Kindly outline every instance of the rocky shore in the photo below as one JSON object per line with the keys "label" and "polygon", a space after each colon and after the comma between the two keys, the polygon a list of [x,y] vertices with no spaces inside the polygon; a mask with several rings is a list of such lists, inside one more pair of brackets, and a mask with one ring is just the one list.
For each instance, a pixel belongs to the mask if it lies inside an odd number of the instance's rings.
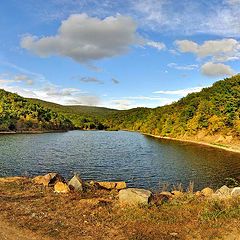
{"label": "rocky shore", "polygon": [[135,188],[128,188],[126,182],[105,182],[91,181],[85,182],[79,177],[75,175],[68,181],[63,178],[60,174],[56,173],[48,173],[48,174],[41,176],[34,177],[32,180],[35,184],[42,185],[46,187],[52,187],[55,193],[65,194],[74,191],[80,192],[97,189],[114,190],[118,193],[117,198],[120,204],[135,205],[146,205],[153,204],[158,205],[165,201],[170,201],[175,198],[181,197],[185,194],[191,193],[197,197],[204,197],[209,200],[209,198],[214,199],[225,199],[229,198],[240,197],[240,187],[229,187],[225,185],[215,191],[211,188],[207,187],[199,191],[193,192],[193,189],[188,189],[188,192],[184,192],[183,189],[178,190],[166,191],[162,191],[154,193],[149,190],[145,189]]}
{"label": "rocky shore", "polygon": [[[83,181],[77,174],[67,181],[59,173],[48,173],[34,178],[20,177],[0,178],[0,220],[5,224],[13,223],[15,235],[23,231],[32,231],[38,237],[33,239],[108,239],[127,239],[131,240],[142,239],[147,240],[160,239],[238,239],[229,237],[239,236],[240,207],[240,189],[234,181],[235,186],[223,186],[216,190],[207,187],[194,193],[192,185],[185,192],[181,187],[169,190],[163,189],[157,192],[152,192],[147,189],[129,188],[125,182],[111,182]],[[5,230],[5,235],[0,235],[0,239],[13,240]],[[22,238],[27,240],[32,238]]]}

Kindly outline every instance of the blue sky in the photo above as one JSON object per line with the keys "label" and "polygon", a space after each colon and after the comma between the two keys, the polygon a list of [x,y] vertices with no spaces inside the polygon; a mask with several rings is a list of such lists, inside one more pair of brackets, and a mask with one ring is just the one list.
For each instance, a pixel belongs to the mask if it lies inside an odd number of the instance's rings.
{"label": "blue sky", "polygon": [[100,1],[92,0],[50,0],[46,1],[32,0],[19,1],[15,0],[9,0],[1,2],[0,11],[0,24],[1,28],[0,43],[0,87],[11,92],[16,92],[25,97],[32,97],[67,105],[77,104],[99,106],[122,109],[126,109],[140,106],[155,107],[173,102],[191,92],[198,91],[220,79],[237,74],[240,70],[240,0],[213,0],[209,1],[181,0],[104,0]]}

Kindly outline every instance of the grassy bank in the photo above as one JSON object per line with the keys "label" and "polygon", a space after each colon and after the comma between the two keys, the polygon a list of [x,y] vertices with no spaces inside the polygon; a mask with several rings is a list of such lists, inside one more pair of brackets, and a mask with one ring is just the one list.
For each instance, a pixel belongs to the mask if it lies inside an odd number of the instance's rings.
{"label": "grassy bank", "polygon": [[120,240],[128,239],[133,240],[186,239],[238,239],[239,234],[240,206],[240,198],[224,200],[213,200],[197,196],[190,192],[186,192],[182,196],[160,204],[150,204],[149,206],[131,207],[120,205],[117,198],[118,191],[114,190],[111,191],[100,189],[89,190],[81,193],[73,192],[66,194],[58,194],[54,193],[53,189],[33,184],[32,179],[28,178],[2,178],[0,181],[0,218],[3,222],[1,224],[10,222],[19,232],[29,230],[40,239],[44,238],[49,239],[103,239],[105,240],[114,238]]}

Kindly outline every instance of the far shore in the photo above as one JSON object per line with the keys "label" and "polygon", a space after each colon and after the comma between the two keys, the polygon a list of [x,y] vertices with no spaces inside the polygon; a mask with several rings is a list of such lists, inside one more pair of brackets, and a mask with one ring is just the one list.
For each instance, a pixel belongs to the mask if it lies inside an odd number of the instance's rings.
{"label": "far shore", "polygon": [[34,131],[34,130],[32,131],[0,131],[0,135],[16,134],[39,134],[50,133],[65,132],[70,131],[68,130],[38,130]]}
{"label": "far shore", "polygon": [[173,141],[184,142],[196,144],[202,145],[215,148],[236,153],[240,153],[240,148],[238,146],[234,145],[229,145],[223,144],[226,146],[216,145],[219,143],[209,143],[200,141],[184,139],[181,139],[169,137],[165,137],[151,134],[143,133],[142,134],[144,135],[160,139],[169,140]]}
{"label": "far shore", "polygon": [[[236,145],[224,144],[217,143],[213,143],[201,141],[186,139],[177,138],[167,137],[151,134],[140,132],[142,131],[138,131],[123,129],[119,131],[137,132],[142,134],[146,136],[150,136],[151,137],[160,139],[173,141],[184,142],[202,145],[210,147],[217,148],[222,150],[236,153],[240,153],[240,147]],[[35,134],[54,133],[63,132],[74,131],[72,130],[50,130],[42,131],[38,130],[40,131],[0,131],[0,135],[15,134]],[[83,131],[99,131],[94,129],[91,130],[76,129],[74,130]]]}

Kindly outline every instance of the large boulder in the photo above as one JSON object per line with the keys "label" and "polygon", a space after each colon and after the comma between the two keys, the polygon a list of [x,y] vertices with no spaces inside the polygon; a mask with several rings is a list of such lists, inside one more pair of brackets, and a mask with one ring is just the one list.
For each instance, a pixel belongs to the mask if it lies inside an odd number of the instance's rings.
{"label": "large boulder", "polygon": [[66,193],[70,192],[70,190],[67,184],[62,182],[57,182],[54,186],[54,192],[59,193]]}
{"label": "large boulder", "polygon": [[233,188],[231,192],[231,196],[235,197],[239,197],[240,195],[240,187],[237,187]]}
{"label": "large boulder", "polygon": [[214,193],[213,189],[212,189],[208,187],[205,188],[201,190],[201,194],[206,197],[209,197],[213,195]]}
{"label": "large boulder", "polygon": [[124,189],[120,190],[119,195],[118,195],[120,203],[124,204],[133,205],[147,205],[149,202],[150,198],[152,195],[151,191],[143,189],[133,188],[126,188],[128,189]]}
{"label": "large boulder", "polygon": [[63,177],[57,173],[49,173],[43,176],[38,176],[34,178],[33,177],[33,182],[36,184],[47,186],[54,185],[55,183],[61,181],[59,182],[63,182],[65,181]]}
{"label": "large boulder", "polygon": [[69,187],[74,189],[76,191],[83,191],[83,181],[79,177],[75,175],[69,182],[68,185]]}
{"label": "large boulder", "polygon": [[215,194],[211,195],[214,197],[222,198],[226,198],[231,197],[231,189],[229,188],[225,185],[223,186],[216,191]]}
{"label": "large boulder", "polygon": [[105,181],[107,182],[96,182],[96,185],[100,187],[101,188],[110,190],[115,189],[119,190],[124,189],[128,186],[127,185],[126,182],[109,182]]}

